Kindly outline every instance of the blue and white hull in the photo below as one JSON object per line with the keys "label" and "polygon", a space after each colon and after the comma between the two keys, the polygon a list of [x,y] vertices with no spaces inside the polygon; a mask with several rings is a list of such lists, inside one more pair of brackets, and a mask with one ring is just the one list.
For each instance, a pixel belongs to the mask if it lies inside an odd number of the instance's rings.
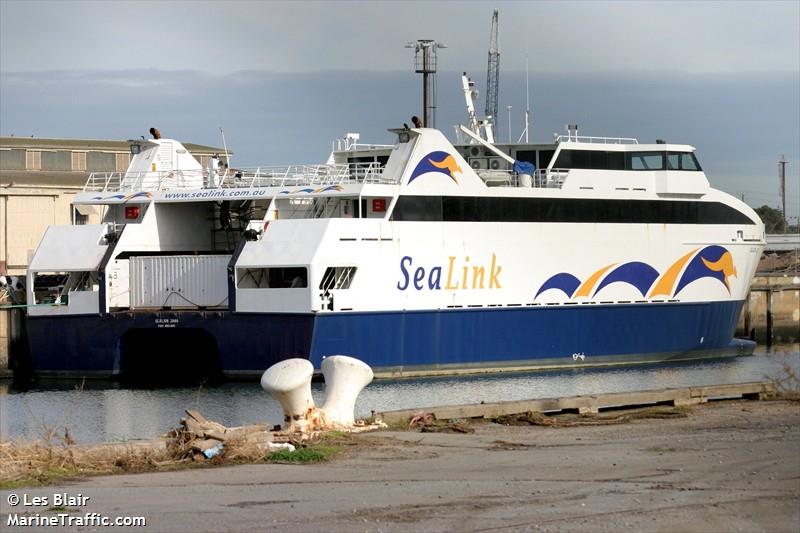
{"label": "blue and white hull", "polygon": [[[169,312],[111,316],[38,317],[28,321],[31,348],[36,355],[33,370],[39,375],[117,377],[126,368],[126,358],[156,355],[162,367],[170,366],[168,359],[182,360],[186,352],[208,349],[223,375],[233,378],[257,376],[273,364],[288,357],[309,358],[318,369],[323,357],[336,354],[350,354],[368,363],[380,377],[628,364],[752,354],[754,344],[748,341],[731,341],[742,302],[716,302],[712,303],[625,305],[583,307],[486,309],[330,314],[260,314]],[[131,338],[131,331],[147,339],[143,343]]]}
{"label": "blue and white hull", "polygon": [[[230,376],[259,373],[276,362],[291,357],[309,358],[317,368],[326,355],[352,355],[371,365],[379,376],[632,363],[752,353],[752,343],[732,341],[735,326],[764,244],[764,227],[753,210],[737,199],[711,188],[689,145],[640,145],[625,139],[583,143],[572,137],[542,148],[535,159],[551,154],[550,166],[535,176],[481,174],[435,129],[398,130],[398,143],[384,163],[306,166],[207,179],[200,168],[184,178],[175,170],[164,176],[153,171],[179,143],[155,140],[133,158],[130,171],[116,182],[153,186],[150,190],[82,192],[75,202],[108,206],[102,225],[49,228],[31,263],[28,277],[29,331],[33,370],[40,374],[107,375],[201,368]],[[55,272],[68,273],[54,307],[40,306],[37,275]],[[247,223],[231,235],[232,209]]]}

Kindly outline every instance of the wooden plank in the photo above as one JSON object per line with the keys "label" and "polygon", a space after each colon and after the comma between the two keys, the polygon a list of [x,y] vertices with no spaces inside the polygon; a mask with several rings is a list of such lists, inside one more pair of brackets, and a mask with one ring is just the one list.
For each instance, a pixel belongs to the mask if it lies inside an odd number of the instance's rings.
{"label": "wooden plank", "polygon": [[382,412],[377,414],[378,418],[388,423],[394,423],[406,421],[419,412],[431,413],[438,419],[443,420],[457,418],[487,418],[529,412],[551,412],[576,411],[582,414],[589,413],[597,413],[599,409],[614,407],[619,408],[666,403],[670,403],[675,406],[702,403],[714,398],[733,397],[742,397],[750,399],[763,399],[775,394],[775,385],[770,382],[747,382],[747,383],[712,385],[695,387],[673,388],[557,398],[550,398],[430,407]]}

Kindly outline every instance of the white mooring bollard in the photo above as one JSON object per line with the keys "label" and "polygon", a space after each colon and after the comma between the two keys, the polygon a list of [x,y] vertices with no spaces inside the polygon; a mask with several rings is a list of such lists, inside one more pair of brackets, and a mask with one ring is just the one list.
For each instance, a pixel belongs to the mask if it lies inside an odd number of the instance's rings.
{"label": "white mooring bollard", "polygon": [[291,432],[298,431],[302,432],[312,428],[317,423],[318,413],[311,394],[311,381],[314,369],[312,363],[305,359],[294,358],[285,360],[275,364],[265,371],[261,379],[261,385],[263,389],[273,395],[280,403],[284,411],[284,430]]}
{"label": "white mooring bollard", "polygon": [[340,355],[335,355],[323,359],[321,366],[326,386],[326,398],[323,406],[324,418],[327,427],[351,427],[355,424],[354,415],[355,402],[361,391],[373,380],[374,374],[369,365],[352,357]]}

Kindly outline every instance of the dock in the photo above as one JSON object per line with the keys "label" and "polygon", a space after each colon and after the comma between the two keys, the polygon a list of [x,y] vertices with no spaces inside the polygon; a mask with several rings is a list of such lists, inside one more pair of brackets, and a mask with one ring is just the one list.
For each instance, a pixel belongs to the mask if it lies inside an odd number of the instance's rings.
{"label": "dock", "polygon": [[431,414],[438,420],[488,418],[532,412],[553,414],[562,413],[596,414],[603,410],[659,405],[686,406],[701,404],[711,400],[737,398],[761,400],[776,396],[776,385],[770,381],[757,382],[648,390],[644,391],[609,393],[558,398],[550,398],[427,407],[382,412],[376,414],[376,418],[388,424],[404,423],[419,413]]}

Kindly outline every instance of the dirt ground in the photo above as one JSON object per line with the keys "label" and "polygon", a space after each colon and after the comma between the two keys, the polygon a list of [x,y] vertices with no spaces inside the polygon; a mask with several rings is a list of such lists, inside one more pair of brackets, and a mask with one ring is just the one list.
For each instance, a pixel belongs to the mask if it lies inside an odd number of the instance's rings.
{"label": "dirt ground", "polygon": [[[567,427],[507,426],[492,423],[476,424],[474,434],[384,431],[356,436],[346,452],[330,462],[302,466],[266,464],[81,479],[46,488],[6,490],[0,492],[0,530],[37,529],[7,526],[8,513],[52,514],[97,512],[107,516],[140,515],[147,519],[146,531],[582,531],[652,531],[671,532],[698,531],[800,532],[800,403],[776,401],[726,401],[694,407],[687,418],[633,420],[624,424]],[[85,506],[57,509],[8,507],[8,495],[49,496],[63,492],[90,497]]]}

